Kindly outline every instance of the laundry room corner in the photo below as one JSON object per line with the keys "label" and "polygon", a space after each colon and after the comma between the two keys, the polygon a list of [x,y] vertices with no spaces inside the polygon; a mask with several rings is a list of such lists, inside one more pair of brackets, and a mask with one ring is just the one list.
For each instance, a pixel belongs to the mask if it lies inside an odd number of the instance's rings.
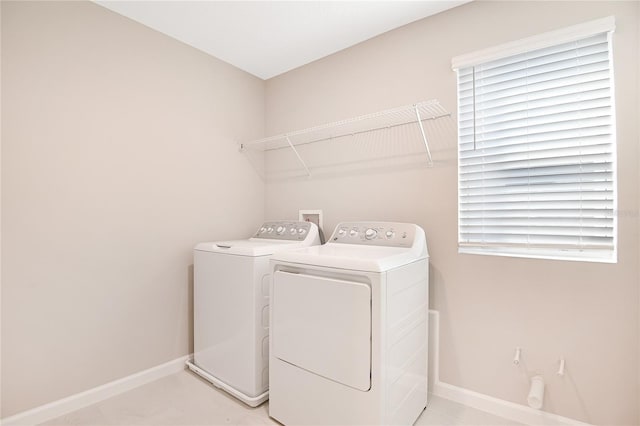
{"label": "laundry room corner", "polygon": [[192,247],[201,241],[252,232],[264,219],[264,184],[238,148],[237,141],[264,136],[264,81],[182,43],[91,2],[36,2],[2,1],[2,13],[2,414],[3,418],[163,364],[189,354],[191,345]]}

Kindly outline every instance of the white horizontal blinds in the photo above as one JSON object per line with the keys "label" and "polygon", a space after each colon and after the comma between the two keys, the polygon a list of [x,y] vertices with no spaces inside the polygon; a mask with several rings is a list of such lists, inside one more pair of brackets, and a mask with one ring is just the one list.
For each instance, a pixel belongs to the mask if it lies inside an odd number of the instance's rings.
{"label": "white horizontal blinds", "polygon": [[479,248],[503,247],[561,249],[613,251],[615,234],[614,207],[614,157],[612,87],[612,75],[608,32],[589,37],[458,69],[459,157],[459,242],[462,252],[464,247]]}

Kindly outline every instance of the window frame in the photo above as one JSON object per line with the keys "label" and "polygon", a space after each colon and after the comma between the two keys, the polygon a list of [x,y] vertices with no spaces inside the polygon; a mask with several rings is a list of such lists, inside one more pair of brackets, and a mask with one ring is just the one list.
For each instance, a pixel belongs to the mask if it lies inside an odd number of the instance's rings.
{"label": "window frame", "polygon": [[[594,249],[553,247],[549,245],[545,247],[518,243],[487,244],[481,243],[465,245],[461,235],[461,187],[460,182],[461,170],[461,143],[460,128],[461,118],[458,112],[457,168],[458,180],[457,223],[458,239],[458,252],[464,254],[477,254],[497,256],[609,263],[617,263],[618,230],[617,209],[618,187],[615,85],[613,55],[613,44],[612,35],[615,28],[615,18],[612,16],[549,32],[452,58],[452,67],[454,71],[529,52],[587,38],[598,34],[607,33],[610,77],[609,81],[611,117],[611,155],[613,196],[612,205],[612,248]],[[456,80],[456,97],[459,112],[461,95],[461,84]]]}

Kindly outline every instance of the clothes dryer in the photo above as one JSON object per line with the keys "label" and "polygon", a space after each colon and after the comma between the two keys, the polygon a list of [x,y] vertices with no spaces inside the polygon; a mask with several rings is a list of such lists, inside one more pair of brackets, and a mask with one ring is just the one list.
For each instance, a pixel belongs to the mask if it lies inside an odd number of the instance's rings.
{"label": "clothes dryer", "polygon": [[375,424],[408,425],[414,423],[427,405],[428,254],[424,231],[415,224],[380,222],[350,222],[339,224],[326,245],[278,253],[272,257],[270,381],[269,415],[285,425],[320,424],[326,425]]}
{"label": "clothes dryer", "polygon": [[273,253],[320,244],[318,229],[314,223],[293,221],[274,221],[264,223],[250,239],[200,243],[194,248],[194,359],[186,362],[190,369],[210,382],[251,406],[256,406],[268,399],[269,297],[270,266],[269,259]]}

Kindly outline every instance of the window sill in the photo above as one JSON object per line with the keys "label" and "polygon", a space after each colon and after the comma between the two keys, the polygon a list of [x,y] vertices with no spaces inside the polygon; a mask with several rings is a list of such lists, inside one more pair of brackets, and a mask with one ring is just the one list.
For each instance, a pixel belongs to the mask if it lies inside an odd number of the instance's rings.
{"label": "window sill", "polygon": [[486,255],[495,256],[525,258],[538,259],[568,261],[574,261],[604,263],[613,264],[617,263],[617,252],[606,250],[590,251],[586,251],[575,249],[559,249],[555,250],[530,248],[478,247],[459,247],[458,253],[463,254]]}

